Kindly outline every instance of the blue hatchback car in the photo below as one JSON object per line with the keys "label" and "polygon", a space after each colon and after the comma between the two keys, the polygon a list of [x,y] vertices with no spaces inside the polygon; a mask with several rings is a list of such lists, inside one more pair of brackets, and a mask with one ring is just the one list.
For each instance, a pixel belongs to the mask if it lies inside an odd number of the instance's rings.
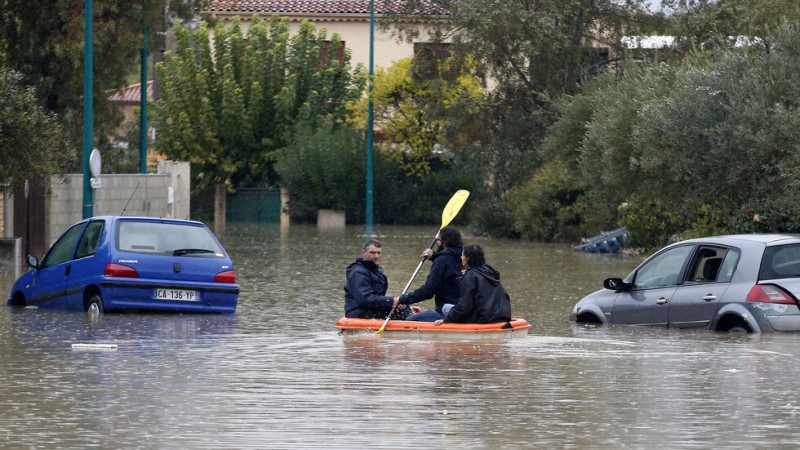
{"label": "blue hatchback car", "polygon": [[237,305],[239,290],[232,261],[211,231],[201,222],[174,219],[120,216],[99,216],[83,220],[70,227],[52,246],[41,260],[29,255],[27,259],[31,268],[14,283],[8,301],[9,306],[36,306],[43,309],[56,309],[80,311],[96,314],[104,312],[151,311],[199,313],[234,313]]}

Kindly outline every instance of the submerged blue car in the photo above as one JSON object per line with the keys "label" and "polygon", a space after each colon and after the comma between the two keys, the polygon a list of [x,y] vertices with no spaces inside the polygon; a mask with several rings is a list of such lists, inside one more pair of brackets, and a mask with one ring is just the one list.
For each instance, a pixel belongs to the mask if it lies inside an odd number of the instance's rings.
{"label": "submerged blue car", "polygon": [[232,261],[208,227],[201,222],[173,219],[120,216],[99,216],[83,220],[70,227],[52,246],[40,261],[34,256],[28,255],[27,260],[31,268],[13,284],[7,305],[17,307],[34,306],[44,309],[83,311],[93,314],[107,312],[148,311],[200,313],[235,313],[239,291]]}

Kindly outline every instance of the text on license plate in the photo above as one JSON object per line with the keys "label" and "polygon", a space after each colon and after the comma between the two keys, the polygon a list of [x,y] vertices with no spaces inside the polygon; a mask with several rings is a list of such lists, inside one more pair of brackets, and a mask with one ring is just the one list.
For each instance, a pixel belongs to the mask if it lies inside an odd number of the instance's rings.
{"label": "text on license plate", "polygon": [[155,298],[159,300],[166,300],[189,301],[199,301],[199,294],[197,291],[189,290],[161,289],[155,289]]}

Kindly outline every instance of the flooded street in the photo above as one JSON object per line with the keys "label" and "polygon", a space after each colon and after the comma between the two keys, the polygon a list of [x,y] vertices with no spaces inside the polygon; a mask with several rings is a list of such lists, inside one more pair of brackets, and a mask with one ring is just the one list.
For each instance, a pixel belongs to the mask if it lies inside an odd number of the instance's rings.
{"label": "flooded street", "polygon": [[[277,225],[231,225],[222,240],[235,263],[242,294],[234,316],[108,314],[94,321],[81,314],[0,308],[0,416],[0,448],[503,448],[796,448],[800,443],[800,403],[796,391],[800,352],[800,335],[736,335],[664,329],[575,327],[567,319],[576,300],[601,286],[606,276],[624,276],[639,263],[639,259],[578,253],[564,246],[465,236],[465,243],[479,243],[485,250],[488,263],[498,270],[512,299],[512,313],[534,324],[525,338],[506,340],[432,340],[364,335],[340,336],[332,325],[343,315],[344,268],[355,258],[364,239],[362,227],[330,232],[311,226],[294,226],[283,233]],[[399,294],[437,230],[424,227],[375,227],[384,245],[383,263],[390,280],[390,295]],[[116,349],[72,349],[75,343],[116,344]],[[427,263],[411,287],[420,286],[427,274]],[[3,279],[3,301],[11,284]]]}

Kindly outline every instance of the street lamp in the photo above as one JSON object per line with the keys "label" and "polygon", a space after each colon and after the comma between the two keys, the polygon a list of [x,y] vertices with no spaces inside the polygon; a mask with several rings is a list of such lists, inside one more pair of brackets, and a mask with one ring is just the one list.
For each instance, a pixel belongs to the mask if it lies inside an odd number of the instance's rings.
{"label": "street lamp", "polygon": [[365,226],[365,233],[367,237],[373,236],[372,230],[373,222],[373,124],[374,120],[373,113],[373,95],[374,73],[374,0],[370,0],[370,41],[369,64],[368,91],[368,114],[367,137],[366,179],[366,203]]}
{"label": "street lamp", "polygon": [[147,42],[148,38],[147,15],[147,0],[142,0],[142,16],[143,38],[141,52],[141,84],[140,107],[140,171],[143,175],[147,173],[147,80],[147,67],[148,49]]}
{"label": "street lamp", "polygon": [[92,0],[85,0],[85,25],[84,48],[84,104],[83,149],[83,218],[88,218],[93,216],[93,194],[91,186],[90,161],[90,156],[94,147],[93,142],[93,31],[92,27],[93,17],[93,9]]}

